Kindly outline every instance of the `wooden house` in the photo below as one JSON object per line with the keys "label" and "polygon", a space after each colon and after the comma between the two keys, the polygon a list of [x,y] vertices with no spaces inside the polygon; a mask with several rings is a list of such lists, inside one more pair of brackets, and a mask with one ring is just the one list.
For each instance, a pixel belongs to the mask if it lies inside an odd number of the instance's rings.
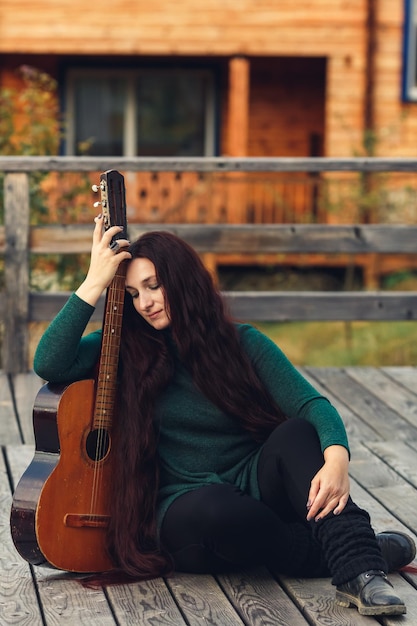
{"label": "wooden house", "polygon": [[[417,20],[417,0],[155,0],[104,0],[88,3],[72,0],[2,0],[0,7],[0,87],[16,83],[16,71],[23,63],[46,71],[58,81],[59,106],[65,121],[61,153],[115,156],[205,156],[218,155],[263,157],[334,156],[376,155],[381,156],[415,156],[417,151],[417,89],[415,24]],[[152,222],[231,222],[373,221],[368,202],[360,202],[349,177],[332,186],[333,176],[244,174],[203,176],[192,173],[128,175],[129,219]],[[391,194],[385,204],[388,212],[401,189],[413,189],[414,179],[391,181]],[[407,197],[407,210],[413,220],[415,204]],[[368,193],[375,181],[367,181],[358,191]]]}

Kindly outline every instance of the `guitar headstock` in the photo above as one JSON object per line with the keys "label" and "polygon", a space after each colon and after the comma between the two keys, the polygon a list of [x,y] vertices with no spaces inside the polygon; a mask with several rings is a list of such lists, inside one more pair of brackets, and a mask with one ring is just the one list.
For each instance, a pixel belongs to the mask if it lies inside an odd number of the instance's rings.
{"label": "guitar headstock", "polygon": [[122,238],[127,239],[127,229],[126,206],[124,176],[116,170],[107,170],[100,175],[100,185],[93,185],[93,191],[100,191],[101,195],[101,201],[95,204],[95,206],[101,205],[102,212],[104,219],[104,226],[106,230],[112,226],[120,226],[124,229],[113,238],[114,241]]}

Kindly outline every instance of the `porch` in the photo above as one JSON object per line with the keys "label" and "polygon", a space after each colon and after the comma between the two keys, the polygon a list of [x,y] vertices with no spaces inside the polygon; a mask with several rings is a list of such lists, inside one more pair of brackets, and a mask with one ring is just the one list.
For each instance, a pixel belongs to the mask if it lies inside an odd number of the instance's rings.
{"label": "porch", "polygon": [[[42,381],[32,372],[10,376],[0,373],[0,403],[2,414],[0,433],[3,454],[0,475],[0,491],[2,503],[0,510],[0,620],[3,625],[35,626],[76,625],[128,626],[132,624],[186,626],[264,626],[268,625],[315,626],[362,626],[374,624],[393,626],[399,623],[417,625],[417,574],[404,572],[388,576],[407,605],[407,615],[401,618],[396,617],[373,618],[360,616],[355,609],[346,609],[334,605],[334,590],[329,579],[305,580],[281,576],[262,568],[218,576],[176,574],[168,578],[100,590],[84,589],[71,575],[44,568],[33,568],[21,559],[15,550],[10,536],[9,515],[13,487],[31,460],[34,448],[31,415],[34,399]],[[368,510],[375,530],[396,529],[410,533],[417,542],[417,478],[416,465],[417,443],[417,370],[411,367],[357,368],[306,368],[301,371],[319,390],[326,394],[343,416],[350,439],[352,458],[350,467],[352,495],[356,502]]]}

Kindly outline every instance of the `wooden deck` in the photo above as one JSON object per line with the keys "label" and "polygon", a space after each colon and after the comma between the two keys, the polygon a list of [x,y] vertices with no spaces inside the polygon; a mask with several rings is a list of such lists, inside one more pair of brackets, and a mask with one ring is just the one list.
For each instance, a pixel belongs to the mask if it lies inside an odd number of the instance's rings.
{"label": "wooden deck", "polygon": [[[417,574],[390,574],[391,580],[407,605],[408,613],[405,617],[375,619],[360,616],[356,610],[337,607],[333,602],[334,590],[328,579],[312,580],[290,579],[260,569],[219,576],[175,575],[169,578],[101,590],[85,590],[72,576],[44,568],[30,568],[16,553],[9,534],[9,514],[13,486],[32,458],[33,440],[31,421],[32,404],[41,381],[34,374],[20,375],[10,379],[0,372],[0,434],[2,449],[0,488],[0,625],[39,626],[89,625],[112,626],[148,625],[181,626],[241,626],[282,625],[289,626],[399,624],[417,625]],[[375,530],[392,529],[407,530],[417,539],[417,367],[383,368],[303,368],[303,373],[332,400],[344,418],[350,438],[352,453],[351,470],[353,498],[370,512]]]}

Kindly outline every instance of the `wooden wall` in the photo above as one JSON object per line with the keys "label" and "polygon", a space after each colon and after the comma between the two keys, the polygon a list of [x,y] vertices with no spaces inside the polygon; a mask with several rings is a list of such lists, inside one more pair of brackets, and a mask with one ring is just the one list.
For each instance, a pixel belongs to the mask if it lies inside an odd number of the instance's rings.
{"label": "wooden wall", "polygon": [[[366,83],[368,33],[366,28],[369,5],[374,6],[376,29],[376,57],[374,77],[375,119],[379,155],[414,156],[417,148],[417,105],[401,103],[403,0],[263,0],[207,0],[203,3],[192,0],[105,0],[90,4],[76,0],[3,0],[0,4],[0,67],[6,67],[14,54],[38,55],[52,66],[59,55],[126,55],[184,57],[247,57],[250,62],[251,93],[247,150],[250,155],[309,155],[306,141],[309,131],[300,137],[300,117],[306,126],[323,128],[323,153],[329,156],[350,156],[359,152],[363,136]],[[297,104],[289,113],[284,109],[289,83],[280,84],[280,72],[289,67],[295,57],[308,63],[319,62],[326,72],[310,90],[312,101],[298,106],[297,93],[291,92]],[[259,87],[260,76],[269,74],[268,59],[279,60],[282,65],[271,73],[277,82]],[[227,138],[222,137],[222,153],[227,154]],[[314,108],[322,94],[323,108]],[[290,120],[290,133],[284,136],[282,129],[287,127]],[[268,119],[269,128],[256,119]],[[295,75],[292,87],[300,88]],[[283,103],[277,113],[276,102]]]}
{"label": "wooden wall", "polygon": [[323,138],[325,130],[325,83],[326,63],[324,58],[314,58],[280,57],[282,58],[251,59],[251,89],[248,156],[318,156],[322,155],[323,147],[320,140],[315,138]]}
{"label": "wooden wall", "polygon": [[279,0],[208,0],[202,3],[191,0],[102,0],[98,3],[87,3],[75,0],[2,0],[0,11],[1,34],[0,50],[6,52],[21,50],[28,53],[68,54],[75,52],[93,54],[160,54],[229,55],[237,54],[266,56],[292,54],[320,56],[332,49],[346,51],[349,46],[356,45],[357,30],[363,28],[366,0]]}

